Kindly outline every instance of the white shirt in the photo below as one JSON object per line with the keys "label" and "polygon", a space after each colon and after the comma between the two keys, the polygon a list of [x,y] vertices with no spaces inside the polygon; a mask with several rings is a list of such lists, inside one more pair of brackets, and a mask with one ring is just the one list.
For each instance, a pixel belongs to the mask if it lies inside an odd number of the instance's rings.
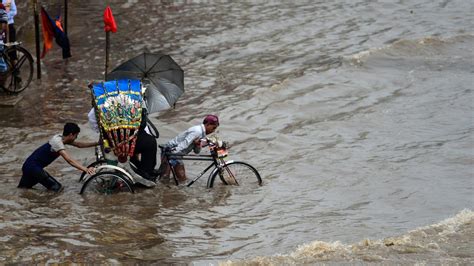
{"label": "white shirt", "polygon": [[205,128],[203,124],[194,126],[181,133],[167,143],[166,146],[174,148],[173,152],[187,154],[192,150],[197,154],[201,149],[200,145],[195,145],[193,140],[204,138],[206,137]]}
{"label": "white shirt", "polygon": [[54,152],[58,152],[65,149],[65,146],[62,140],[63,140],[61,134],[56,134],[58,135],[55,135],[50,139],[48,143],[51,145],[51,151]]}
{"label": "white shirt", "polygon": [[88,116],[88,121],[91,128],[97,133],[99,133],[99,130],[94,108],[93,108],[89,111]]}
{"label": "white shirt", "polygon": [[8,15],[8,24],[14,24],[14,18],[17,14],[17,9],[16,4],[14,0],[2,0],[2,3],[5,7],[6,11]]}

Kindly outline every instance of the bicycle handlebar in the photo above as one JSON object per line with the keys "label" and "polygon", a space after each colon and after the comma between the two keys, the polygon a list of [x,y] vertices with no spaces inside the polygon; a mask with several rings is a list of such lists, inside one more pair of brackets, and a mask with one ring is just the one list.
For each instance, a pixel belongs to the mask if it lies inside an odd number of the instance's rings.
{"label": "bicycle handlebar", "polygon": [[213,146],[218,148],[229,149],[230,147],[230,145],[225,141],[221,141],[219,140],[215,141],[215,142],[208,138],[206,138],[207,144],[201,147],[211,146],[212,148]]}
{"label": "bicycle handlebar", "polygon": [[[201,139],[206,141],[206,144],[202,145],[201,148],[207,147],[209,146],[211,150],[218,149],[230,149],[230,145],[227,142],[223,141],[212,141],[212,140],[208,138],[203,138],[205,139]],[[184,156],[189,155],[186,153],[180,153],[174,152],[176,148],[167,147],[163,145],[158,145],[158,146],[168,157],[169,155],[176,156]]]}

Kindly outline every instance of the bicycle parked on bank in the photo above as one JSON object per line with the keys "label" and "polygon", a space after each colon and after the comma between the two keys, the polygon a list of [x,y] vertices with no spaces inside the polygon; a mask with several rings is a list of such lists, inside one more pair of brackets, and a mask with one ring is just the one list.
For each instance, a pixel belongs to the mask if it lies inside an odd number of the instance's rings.
{"label": "bicycle parked on bank", "polygon": [[0,53],[0,73],[0,87],[8,93],[16,94],[21,92],[27,88],[32,81],[34,68],[33,67],[33,59],[30,53],[25,48],[21,47],[21,42],[13,42],[9,43],[1,44]]}

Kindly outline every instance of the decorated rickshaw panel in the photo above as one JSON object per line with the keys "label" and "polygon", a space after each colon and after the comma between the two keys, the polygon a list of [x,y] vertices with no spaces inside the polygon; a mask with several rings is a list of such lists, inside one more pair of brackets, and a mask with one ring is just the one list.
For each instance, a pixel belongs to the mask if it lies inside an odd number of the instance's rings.
{"label": "decorated rickshaw panel", "polygon": [[119,157],[124,158],[132,155],[135,145],[137,133],[141,123],[142,115],[142,105],[141,82],[137,80],[122,79],[124,80],[114,80],[92,84],[91,90],[97,117],[98,124],[102,131],[107,144],[114,148],[114,153]]}

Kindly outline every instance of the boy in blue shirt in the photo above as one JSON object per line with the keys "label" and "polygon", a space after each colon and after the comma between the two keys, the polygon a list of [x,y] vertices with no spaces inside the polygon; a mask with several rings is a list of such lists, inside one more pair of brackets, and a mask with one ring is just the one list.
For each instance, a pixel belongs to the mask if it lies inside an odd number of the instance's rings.
{"label": "boy in blue shirt", "polygon": [[47,142],[34,151],[26,160],[23,165],[22,170],[23,174],[18,186],[20,188],[30,188],[39,183],[46,187],[49,190],[57,192],[62,190],[62,185],[54,178],[50,174],[43,169],[50,164],[60,156],[61,156],[72,166],[81,171],[86,172],[90,175],[94,174],[95,170],[93,167],[87,168],[72,158],[65,150],[65,144],[71,145],[80,148],[92,147],[99,144],[97,142],[89,143],[78,142],[76,139],[80,131],[80,129],[78,125],[74,123],[65,123],[62,136],[59,134],[54,136]]}

